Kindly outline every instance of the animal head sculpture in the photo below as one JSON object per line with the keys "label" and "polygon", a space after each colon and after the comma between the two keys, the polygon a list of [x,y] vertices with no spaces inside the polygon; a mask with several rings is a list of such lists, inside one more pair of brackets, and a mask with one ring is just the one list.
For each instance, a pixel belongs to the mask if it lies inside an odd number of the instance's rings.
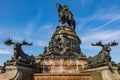
{"label": "animal head sculpture", "polygon": [[90,44],[93,46],[101,46],[102,48],[102,50],[110,52],[108,51],[112,51],[111,50],[110,46],[115,46],[119,44],[114,40],[113,42],[109,42],[108,44],[102,44],[101,40],[100,42],[99,40],[98,42],[94,44],[95,43]]}
{"label": "animal head sculpture", "polygon": [[12,39],[9,38],[3,43],[9,46],[13,44],[14,46],[15,51],[16,50],[21,49],[21,46],[24,45],[32,45],[32,43],[30,43],[25,40],[24,40],[21,42],[13,42]]}
{"label": "animal head sculpture", "polygon": [[11,44],[15,44],[11,41],[13,40],[9,38],[3,43],[6,45],[10,46]]}
{"label": "animal head sculpture", "polygon": [[28,42],[24,39],[21,43],[23,45],[31,45],[33,44]]}
{"label": "animal head sculpture", "polygon": [[9,46],[13,44],[19,43],[21,45],[31,45],[33,44],[28,42],[24,39],[21,43],[19,42],[13,42],[12,39],[9,38],[3,43]]}

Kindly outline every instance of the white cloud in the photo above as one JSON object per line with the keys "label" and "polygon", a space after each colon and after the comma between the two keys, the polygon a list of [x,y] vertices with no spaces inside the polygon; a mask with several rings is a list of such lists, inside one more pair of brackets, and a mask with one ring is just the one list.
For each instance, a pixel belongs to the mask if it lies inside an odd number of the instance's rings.
{"label": "white cloud", "polygon": [[34,42],[35,44],[35,45],[39,46],[44,47],[48,45],[48,43],[44,41],[39,40]]}
{"label": "white cloud", "polygon": [[87,8],[86,7],[86,4],[88,6],[92,4],[93,1],[91,0],[92,1],[86,0],[79,0],[80,4],[80,5],[82,8],[83,9]]}
{"label": "white cloud", "polygon": [[0,32],[0,36],[1,35],[4,33]]}
{"label": "white cloud", "polygon": [[32,34],[34,25],[33,23],[28,23],[26,29],[25,27],[23,31],[24,33],[24,34],[28,36]]}
{"label": "white cloud", "polygon": [[97,32],[99,31],[93,32],[91,31],[86,35],[81,38],[83,43],[82,46],[84,49],[95,49],[93,46],[92,48],[90,44],[93,42],[94,43],[100,40],[103,42],[107,42],[107,43],[114,40],[119,41],[120,39],[120,30],[115,31],[111,30],[107,30],[109,31],[101,31]]}
{"label": "white cloud", "polygon": [[[39,34],[39,35],[42,39],[46,39],[46,40],[51,38],[51,36],[53,33],[55,29],[54,25],[52,24],[44,24],[46,25],[41,25],[39,29],[38,30],[37,34]],[[43,34],[44,34],[44,35],[43,36]]]}
{"label": "white cloud", "polygon": [[36,46],[40,46],[43,47],[47,46],[52,34],[53,34],[54,30],[53,32],[53,25],[51,24],[47,24],[40,26],[40,27],[37,32],[37,35],[39,35],[41,39],[37,40],[33,40],[33,41]]}
{"label": "white cloud", "polygon": [[[120,21],[120,9],[117,5],[114,5],[110,6],[106,8],[98,8],[95,13],[86,17],[80,18],[76,18],[77,22],[77,23],[81,23],[77,25],[82,25],[82,27],[86,27],[87,29],[88,25],[89,22],[89,26],[90,26],[97,27],[93,29],[96,30],[98,30],[102,28],[106,27],[116,21]],[[96,26],[92,24],[94,24],[99,24]],[[99,21],[100,23],[101,24],[98,23]]]}
{"label": "white cloud", "polygon": [[[102,13],[96,17],[98,18],[96,19],[103,20],[111,20],[118,17],[119,15],[120,17],[120,14],[116,12],[112,13],[104,12],[106,14],[102,14]],[[98,17],[101,16],[103,17]],[[117,20],[118,20],[118,19],[117,18]]]}
{"label": "white cloud", "polygon": [[51,30],[53,26],[52,24],[47,24],[40,26],[40,29],[38,30]]}
{"label": "white cloud", "polygon": [[11,51],[4,49],[0,49],[0,54],[11,54]]}
{"label": "white cloud", "polygon": [[99,26],[93,30],[98,30],[105,27],[106,26],[110,24],[119,19],[120,19],[120,15],[118,16],[117,16],[111,20],[104,24],[100,26]]}
{"label": "white cloud", "polygon": [[111,40],[115,39],[116,40],[120,39],[120,30],[116,31],[110,31],[96,32],[90,32],[90,34],[82,38],[83,41],[94,40]]}
{"label": "white cloud", "polygon": [[27,36],[31,36],[29,35],[33,34],[35,28],[40,21],[40,20],[42,16],[41,9],[42,8],[38,7],[38,14],[37,12],[36,16],[34,16],[26,23],[26,27],[23,29],[23,33]]}
{"label": "white cloud", "polygon": [[118,16],[120,16],[120,10],[119,6],[115,5],[110,5],[109,7],[105,8],[101,8],[97,9],[95,13],[92,15],[95,16],[95,19],[110,20],[111,20],[117,17]]}

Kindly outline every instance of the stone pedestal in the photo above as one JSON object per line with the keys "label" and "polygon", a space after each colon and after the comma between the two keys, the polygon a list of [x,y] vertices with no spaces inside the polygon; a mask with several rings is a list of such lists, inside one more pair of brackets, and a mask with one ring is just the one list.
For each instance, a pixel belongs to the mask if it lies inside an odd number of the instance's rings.
{"label": "stone pedestal", "polygon": [[84,68],[84,65],[87,64],[87,59],[85,55],[81,52],[81,48],[80,47],[81,42],[80,38],[76,35],[75,29],[74,31],[70,26],[66,26],[62,25],[63,26],[57,26],[57,27],[51,38],[51,41],[50,41],[48,46],[46,47],[45,48],[43,54],[40,55],[36,57],[36,60],[39,64],[40,62],[40,68],[42,68],[42,72],[40,73],[34,74],[34,76],[35,80],[58,80],[56,79],[65,80],[92,80],[91,75],[86,73],[82,73]]}
{"label": "stone pedestal", "polygon": [[110,70],[108,66],[103,66],[101,67],[93,68],[85,70],[85,72],[87,72],[91,73],[92,77],[93,75],[93,80],[120,80],[120,74],[119,76],[117,69],[119,68],[115,66],[112,67],[112,71]]}
{"label": "stone pedestal", "polygon": [[91,75],[86,73],[82,73],[84,74],[34,74],[34,79],[37,80],[93,80]]}
{"label": "stone pedestal", "polygon": [[41,72],[46,73],[44,72],[49,73],[78,73],[82,71],[79,71],[79,68],[84,68],[84,65],[87,64],[87,59],[85,55],[81,52],[81,48],[80,47],[81,41],[79,37],[78,37],[76,33],[70,26],[66,26],[62,25],[63,26],[57,26],[57,27],[51,38],[51,42],[50,40],[48,47],[45,47],[43,54],[40,54],[42,55],[36,57],[36,61],[39,63],[40,61],[40,65],[43,69],[43,71]]}
{"label": "stone pedestal", "polygon": [[35,70],[30,68],[19,66],[6,66],[5,68],[6,72],[1,74],[0,75],[0,80],[35,80],[33,78],[33,74],[35,71]]}
{"label": "stone pedestal", "polygon": [[42,69],[43,67],[42,73],[78,73],[82,72],[82,65],[80,65],[85,63],[82,63],[82,60],[80,64],[80,62],[78,59],[47,59],[43,61],[42,62]]}

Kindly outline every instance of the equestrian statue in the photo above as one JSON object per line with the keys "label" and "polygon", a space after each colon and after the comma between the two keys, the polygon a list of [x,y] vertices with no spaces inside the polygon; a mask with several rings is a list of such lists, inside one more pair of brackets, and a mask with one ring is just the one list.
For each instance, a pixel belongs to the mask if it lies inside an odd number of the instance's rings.
{"label": "equestrian statue", "polygon": [[58,3],[57,2],[56,6],[58,10],[59,23],[60,21],[62,24],[66,23],[75,30],[75,25],[76,27],[75,19],[74,21],[73,15],[68,6],[66,5],[62,6]]}

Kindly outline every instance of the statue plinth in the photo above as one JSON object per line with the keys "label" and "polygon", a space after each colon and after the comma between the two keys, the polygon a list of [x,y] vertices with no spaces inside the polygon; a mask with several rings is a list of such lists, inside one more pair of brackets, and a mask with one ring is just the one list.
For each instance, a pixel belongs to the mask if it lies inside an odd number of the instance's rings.
{"label": "statue plinth", "polygon": [[48,59],[50,60],[45,60],[42,62],[43,66],[42,65],[43,69],[42,73],[52,73],[50,74],[59,73],[72,73],[73,74],[82,72],[81,68],[82,70],[82,67],[78,60],[72,59],[73,60],[61,59],[55,59],[57,60],[53,59]]}
{"label": "statue plinth", "polygon": [[0,73],[0,80],[33,80],[33,76],[34,72],[37,72],[37,70],[26,67],[22,66],[6,66],[5,68],[6,72],[1,75]]}
{"label": "statue plinth", "polygon": [[44,74],[40,74],[36,73],[35,75],[34,73],[34,79],[37,80],[93,80],[91,75],[87,73],[79,74],[62,74],[64,73],[60,74],[50,74],[48,73]]}
{"label": "statue plinth", "polygon": [[107,66],[103,66],[99,67],[90,69],[86,69],[85,72],[90,73],[92,75],[93,79],[94,80],[120,80],[120,74],[119,76],[117,69],[118,71],[118,67],[116,66],[112,66],[112,72],[109,68],[111,67]]}
{"label": "statue plinth", "polygon": [[87,64],[87,60],[85,55],[81,52],[80,46],[81,42],[80,38],[77,36],[75,30],[69,26],[65,26],[61,25],[63,26],[57,26],[57,27],[51,38],[51,42],[50,40],[48,47],[45,47],[44,53],[39,56],[36,57],[37,60],[40,60],[36,62],[40,62],[40,66],[42,69],[42,73],[52,73],[50,74],[58,73],[56,74],[61,73],[70,73],[68,74],[72,73],[73,74],[78,73],[78,74],[82,72],[85,64]]}
{"label": "statue plinth", "polygon": [[84,57],[85,57],[81,51],[80,48],[81,41],[77,35],[76,34],[76,33],[71,27],[67,26],[59,26],[55,29],[57,30],[53,33],[50,43],[49,41],[49,46],[45,48],[45,50],[43,54],[44,58],[57,58],[62,59],[60,58],[65,59],[66,57],[66,59],[70,58],[68,59],[74,58],[78,58],[79,56]]}

